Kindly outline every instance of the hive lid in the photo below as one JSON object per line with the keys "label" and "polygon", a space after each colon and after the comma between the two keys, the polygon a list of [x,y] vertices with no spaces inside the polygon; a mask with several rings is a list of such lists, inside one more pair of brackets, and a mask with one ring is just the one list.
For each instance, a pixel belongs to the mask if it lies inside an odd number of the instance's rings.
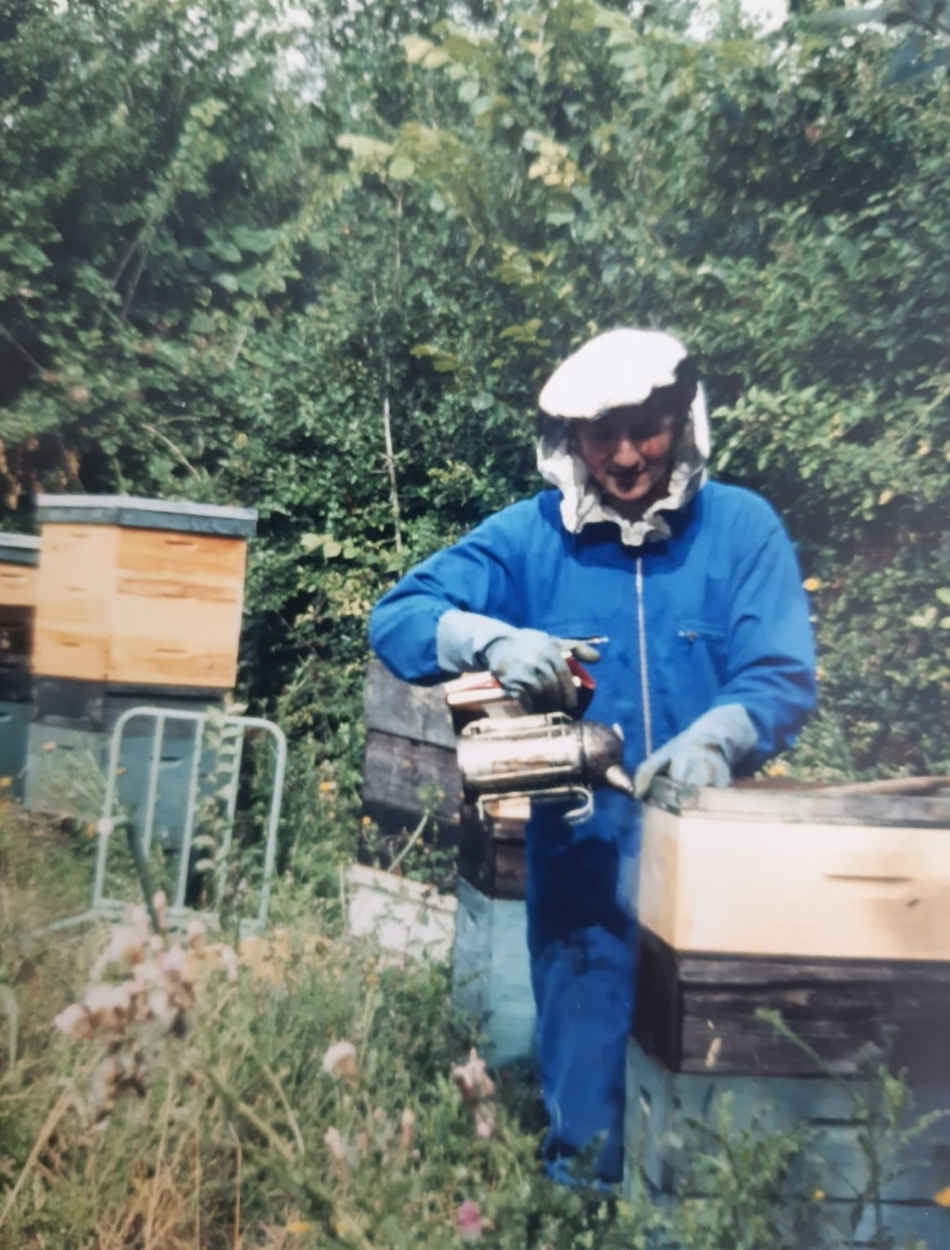
{"label": "hive lid", "polygon": [[36,536],[6,533],[0,533],[0,563],[10,563],[34,566],[38,564],[39,552],[41,540]]}
{"label": "hive lid", "polygon": [[252,537],[256,531],[257,513],[255,509],[229,507],[177,500],[144,499],[127,496],[37,494],[36,501],[38,520],[45,524],[67,523],[88,525],[95,524],[238,537]]}
{"label": "hive lid", "polygon": [[[744,781],[730,788],[699,788],[681,785],[663,777],[655,778],[648,799],[652,805],[682,816],[716,819],[730,818],[744,823],[757,820],[795,824],[847,824],[950,828],[950,785],[940,785],[945,779],[905,778],[904,793],[895,792],[899,779],[887,793],[876,793],[850,785],[841,787],[767,779]],[[920,786],[925,781],[934,782],[932,786]]]}

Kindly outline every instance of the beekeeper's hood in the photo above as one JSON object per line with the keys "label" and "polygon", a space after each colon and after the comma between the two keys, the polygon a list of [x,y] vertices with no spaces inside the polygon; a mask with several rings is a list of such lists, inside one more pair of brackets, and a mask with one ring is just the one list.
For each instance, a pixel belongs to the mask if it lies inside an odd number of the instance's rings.
{"label": "beekeeper's hood", "polygon": [[709,427],[702,387],[697,389],[675,457],[667,496],[653,503],[638,521],[627,520],[604,503],[581,457],[570,449],[569,422],[595,420],[614,408],[643,403],[653,390],[676,383],[678,366],[688,357],[686,347],[672,336],[659,331],[619,328],[594,337],[559,366],[541,392],[539,406],[548,419],[543,421],[538,447],[538,466],[543,478],[562,492],[561,516],[568,531],[577,532],[588,524],[610,520],[619,525],[622,542],[633,547],[670,536],[670,528],[666,514],[680,508],[694,496],[706,479],[706,465],[710,451]]}

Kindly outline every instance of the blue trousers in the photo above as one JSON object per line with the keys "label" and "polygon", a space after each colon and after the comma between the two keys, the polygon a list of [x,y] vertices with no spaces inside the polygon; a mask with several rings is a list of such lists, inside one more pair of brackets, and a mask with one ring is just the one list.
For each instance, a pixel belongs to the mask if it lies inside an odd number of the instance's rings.
{"label": "blue trousers", "polygon": [[[544,1100],[550,1125],[544,1148],[545,1165],[555,1179],[590,1180],[612,1183],[622,1180],[626,1051],[633,1020],[637,930],[634,907],[638,831],[629,802],[620,796],[619,821],[600,819],[575,827],[542,815],[532,820],[527,832],[528,887],[527,891],[528,941],[537,1018],[537,1047]],[[591,1166],[589,1176],[576,1174],[582,1162]]]}

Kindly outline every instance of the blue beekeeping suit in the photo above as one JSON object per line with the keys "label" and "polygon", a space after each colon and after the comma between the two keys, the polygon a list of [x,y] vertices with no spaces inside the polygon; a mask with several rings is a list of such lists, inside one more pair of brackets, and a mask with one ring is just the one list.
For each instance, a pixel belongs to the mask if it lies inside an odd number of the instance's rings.
{"label": "blue beekeeping suit", "polygon": [[[371,617],[370,645],[398,677],[418,683],[448,678],[438,627],[448,610],[460,610],[563,638],[606,637],[586,718],[622,727],[627,771],[715,708],[745,709],[750,736],[735,771],[748,773],[791,742],[814,703],[814,656],[808,611],[794,552],[778,517],[763,499],[743,489],[705,480],[708,436],[701,389],[693,400],[665,494],[634,521],[611,510],[590,480],[560,420],[548,421],[539,446],[539,470],[554,487],[493,515],[455,545],[421,563],[378,603]],[[550,1128],[544,1153],[555,1177],[577,1153],[593,1147],[599,1178],[613,1182],[621,1177],[625,1054],[633,1017],[636,944],[635,887],[639,837],[639,805],[613,791],[598,791],[590,819],[570,824],[557,806],[536,804],[526,832],[528,941],[537,1014],[538,1059]],[[591,418],[621,401],[637,402],[668,382],[685,349],[668,335],[614,330],[613,351],[630,349],[620,383],[601,362],[583,376],[549,397],[558,373],[542,394],[542,407],[571,421],[585,401]]]}

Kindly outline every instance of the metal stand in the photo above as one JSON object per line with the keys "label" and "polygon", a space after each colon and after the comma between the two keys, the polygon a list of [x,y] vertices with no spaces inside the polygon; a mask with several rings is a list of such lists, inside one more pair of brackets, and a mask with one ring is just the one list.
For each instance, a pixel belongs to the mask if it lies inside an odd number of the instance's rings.
{"label": "metal stand", "polygon": [[[195,917],[216,928],[220,922],[217,913],[197,911],[185,905],[192,851],[200,848],[201,838],[196,839],[196,820],[201,796],[201,760],[210,713],[142,706],[125,710],[116,723],[111,736],[105,799],[97,830],[98,842],[91,907],[85,912],[52,924],[42,931],[49,932],[100,919],[115,921],[122,917],[128,902],[106,895],[107,858],[114,834],[128,823],[128,818],[116,812],[122,738],[128,722],[141,717],[154,721],[146,802],[140,817],[142,824],[138,845],[145,860],[152,846],[157,802],[160,795],[159,775],[165,729],[167,722],[190,722],[195,726],[185,817],[180,846],[176,893],[168,908],[169,925],[180,928]],[[219,805],[224,835],[215,855],[214,870],[218,896],[223,891],[238,799],[238,788],[245,733],[249,730],[262,730],[275,741],[276,757],[264,849],[264,861],[257,915],[240,920],[241,937],[265,928],[276,855],[277,834],[286,768],[287,747],[284,732],[274,723],[263,719],[225,714],[213,719],[221,737],[216,756],[214,801]]]}

